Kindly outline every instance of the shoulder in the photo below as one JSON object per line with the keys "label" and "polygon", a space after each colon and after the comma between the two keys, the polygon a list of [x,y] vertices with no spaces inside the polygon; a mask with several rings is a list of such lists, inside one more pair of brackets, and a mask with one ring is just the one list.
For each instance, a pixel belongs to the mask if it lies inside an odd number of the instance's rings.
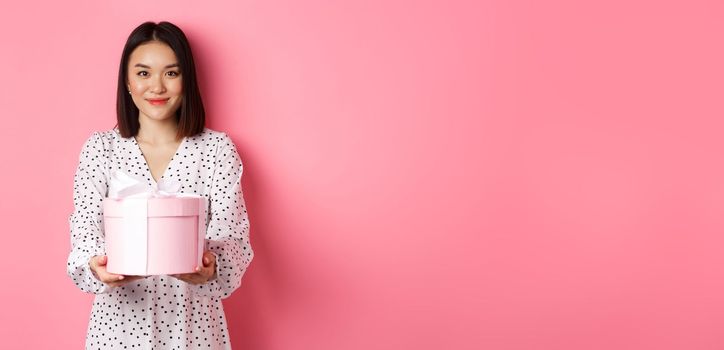
{"label": "shoulder", "polygon": [[227,134],[223,131],[211,129],[205,127],[201,134],[200,134],[195,137],[199,137],[206,141],[216,143],[223,141],[229,138]]}
{"label": "shoulder", "polygon": [[88,137],[87,136],[86,142],[91,141],[98,142],[102,142],[106,144],[116,141],[123,138],[117,128],[106,130],[98,130],[92,131]]}
{"label": "shoulder", "polygon": [[114,136],[112,135],[112,131],[102,131],[96,130],[90,132],[83,142],[79,157],[80,162],[85,162],[104,163],[108,160],[110,151]]}
{"label": "shoulder", "polygon": [[219,152],[227,149],[234,148],[235,150],[235,145],[232,139],[226,132],[219,130],[204,128],[204,131],[200,134],[195,137],[200,137],[203,142],[209,146],[214,148]]}
{"label": "shoulder", "polygon": [[93,145],[102,150],[106,151],[111,149],[114,144],[123,139],[123,138],[117,128],[106,130],[98,130],[92,131],[86,139],[85,144],[88,145]]}
{"label": "shoulder", "polygon": [[108,146],[113,138],[112,131],[101,131],[97,130],[95,131],[91,131],[89,135],[85,139],[83,146],[83,150],[95,150],[100,151],[108,149]]}
{"label": "shoulder", "polygon": [[92,130],[85,139],[83,146],[83,151],[87,153],[93,153],[107,157],[125,143],[130,142],[130,138],[123,138],[117,128],[111,128],[113,129],[99,130]]}

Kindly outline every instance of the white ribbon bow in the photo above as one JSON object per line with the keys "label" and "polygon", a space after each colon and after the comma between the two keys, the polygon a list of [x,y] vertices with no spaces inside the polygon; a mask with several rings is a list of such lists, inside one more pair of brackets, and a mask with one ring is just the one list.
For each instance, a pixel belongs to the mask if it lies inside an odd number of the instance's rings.
{"label": "white ribbon bow", "polygon": [[153,198],[176,197],[197,197],[194,195],[185,194],[179,192],[182,186],[181,182],[171,179],[160,179],[155,186],[149,186],[147,182],[132,176],[121,170],[116,170],[111,174],[108,197],[114,199],[137,198]]}

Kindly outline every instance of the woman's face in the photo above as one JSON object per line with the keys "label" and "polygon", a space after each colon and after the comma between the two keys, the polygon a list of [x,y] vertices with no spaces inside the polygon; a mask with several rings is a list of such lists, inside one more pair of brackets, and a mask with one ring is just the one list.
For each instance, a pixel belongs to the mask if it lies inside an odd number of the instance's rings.
{"label": "woman's face", "polygon": [[169,118],[173,118],[182,101],[182,80],[181,71],[174,52],[169,46],[161,42],[154,41],[137,46],[129,57],[127,84],[128,89],[135,104],[138,108],[140,113],[139,118],[145,117],[156,120],[163,120]]}

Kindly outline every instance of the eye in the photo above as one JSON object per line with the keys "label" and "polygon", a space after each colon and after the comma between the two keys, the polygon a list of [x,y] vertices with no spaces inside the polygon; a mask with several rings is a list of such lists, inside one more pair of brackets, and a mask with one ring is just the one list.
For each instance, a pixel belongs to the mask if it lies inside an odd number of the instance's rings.
{"label": "eye", "polygon": [[171,76],[175,77],[179,75],[179,73],[175,71],[170,71],[167,73],[171,74]]}
{"label": "eye", "polygon": [[148,73],[145,71],[140,71],[136,74],[141,76],[145,76],[147,75],[142,75],[142,73]]}

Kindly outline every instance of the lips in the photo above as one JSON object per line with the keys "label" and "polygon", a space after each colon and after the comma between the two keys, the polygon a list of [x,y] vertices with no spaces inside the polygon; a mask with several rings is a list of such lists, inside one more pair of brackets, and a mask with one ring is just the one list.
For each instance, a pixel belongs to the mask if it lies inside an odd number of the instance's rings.
{"label": "lips", "polygon": [[155,105],[161,105],[165,104],[168,100],[169,99],[146,99],[148,100],[150,104]]}

